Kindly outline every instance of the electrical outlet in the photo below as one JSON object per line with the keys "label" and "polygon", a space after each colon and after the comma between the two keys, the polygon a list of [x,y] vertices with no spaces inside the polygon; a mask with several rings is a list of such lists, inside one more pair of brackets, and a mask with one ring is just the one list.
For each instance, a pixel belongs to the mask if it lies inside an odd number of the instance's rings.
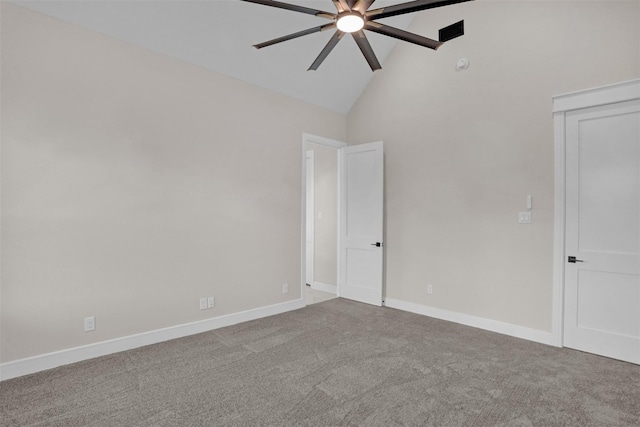
{"label": "electrical outlet", "polygon": [[208,297],[207,304],[207,308],[214,308],[215,306],[215,297]]}
{"label": "electrical outlet", "polygon": [[95,316],[92,316],[84,318],[84,331],[86,332],[95,330]]}
{"label": "electrical outlet", "polygon": [[205,296],[204,298],[200,298],[199,303],[200,310],[208,309],[207,308],[207,299]]}
{"label": "electrical outlet", "polygon": [[429,284],[427,286],[427,294],[433,294],[433,285]]}
{"label": "electrical outlet", "polygon": [[282,293],[284,294],[288,293],[289,287],[288,289],[288,284],[284,283],[286,284],[283,284],[282,289]]}
{"label": "electrical outlet", "polygon": [[530,212],[520,212],[518,216],[518,222],[521,224],[531,224],[532,222],[532,213]]}

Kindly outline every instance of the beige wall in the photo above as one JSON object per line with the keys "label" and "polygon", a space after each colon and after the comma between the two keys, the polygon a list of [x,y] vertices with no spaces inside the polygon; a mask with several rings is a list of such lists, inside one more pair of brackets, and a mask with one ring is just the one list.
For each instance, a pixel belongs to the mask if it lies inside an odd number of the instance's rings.
{"label": "beige wall", "polygon": [[[337,192],[338,178],[337,149],[326,146],[310,143],[306,143],[306,150],[314,150],[314,180],[315,184],[314,197],[314,228],[315,234],[314,259],[314,281],[329,285],[336,286],[338,274],[337,269],[337,239],[338,229]],[[322,218],[319,217],[322,212]]]}
{"label": "beige wall", "polygon": [[[407,43],[399,44],[348,116],[348,142],[352,144],[381,139],[385,142],[387,239],[387,297],[545,331],[551,331],[553,198],[553,145],[551,96],[640,77],[640,1],[477,1],[417,14],[410,31],[437,38],[437,29],[465,18],[466,36],[447,43],[437,53]],[[526,196],[533,195],[533,225],[517,225],[517,213],[526,209]],[[470,69],[458,73],[454,67],[460,57],[468,57]],[[433,295],[427,294],[427,283],[435,286]]]}
{"label": "beige wall", "polygon": [[[301,137],[304,132],[345,140],[347,127],[343,116],[201,69],[2,2],[2,241],[1,362],[6,362],[26,357],[278,303],[300,298]],[[199,311],[198,299],[205,296],[216,296],[215,309]],[[83,333],[83,317],[96,315],[97,331]],[[282,295],[283,283],[289,283],[289,294]]]}
{"label": "beige wall", "polygon": [[[434,52],[401,42],[345,121],[345,117],[270,92],[31,12],[2,1],[2,185],[1,326],[0,361],[4,362],[300,298],[300,139],[303,132],[355,143],[384,140],[386,153],[387,259],[387,297],[548,331],[551,323],[552,190],[553,174],[551,99],[553,95],[640,77],[640,8],[638,2],[478,1],[418,14],[410,30],[435,38],[439,28],[465,17],[467,34]],[[515,223],[528,193],[534,196],[534,224],[525,226]],[[198,311],[198,298],[215,295],[217,306],[212,310]],[[95,314],[98,330],[84,334],[81,319]],[[455,62],[463,55],[472,61],[469,71],[455,72]],[[281,295],[282,283],[290,283],[289,294]],[[426,284],[434,284],[434,295],[426,294]]]}

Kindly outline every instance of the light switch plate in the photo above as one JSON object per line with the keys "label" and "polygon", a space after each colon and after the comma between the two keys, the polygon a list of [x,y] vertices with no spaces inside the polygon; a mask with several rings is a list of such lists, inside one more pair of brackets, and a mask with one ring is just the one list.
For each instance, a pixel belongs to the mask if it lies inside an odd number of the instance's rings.
{"label": "light switch plate", "polygon": [[518,222],[521,224],[528,224],[532,223],[532,213],[530,212],[519,212]]}

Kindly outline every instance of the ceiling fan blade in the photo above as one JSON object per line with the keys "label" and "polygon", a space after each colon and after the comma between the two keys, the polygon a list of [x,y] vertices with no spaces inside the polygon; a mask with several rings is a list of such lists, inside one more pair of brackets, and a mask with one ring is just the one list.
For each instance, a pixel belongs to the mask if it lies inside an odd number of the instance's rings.
{"label": "ceiling fan blade", "polygon": [[240,0],[242,1],[275,7],[292,11],[299,12],[333,20],[337,15],[331,13],[319,10],[297,5],[290,4],[272,0]]}
{"label": "ceiling fan blade", "polygon": [[322,31],[336,27],[336,23],[330,23],[322,26],[314,27],[309,29],[294,33],[271,40],[261,43],[254,45],[255,48],[259,49],[279,43],[300,37]]}
{"label": "ceiling fan blade", "polygon": [[380,19],[397,15],[415,12],[427,9],[446,6],[474,0],[417,0],[372,10],[366,13],[367,19]]}
{"label": "ceiling fan blade", "polygon": [[341,13],[346,11],[350,11],[350,7],[346,0],[332,0],[338,12]]}
{"label": "ceiling fan blade", "polygon": [[317,70],[319,67],[329,54],[335,47],[342,38],[345,33],[339,30],[337,30],[327,44],[320,53],[319,55],[313,63],[308,70]]}
{"label": "ceiling fan blade", "polygon": [[436,50],[444,43],[434,40],[390,26],[371,21],[368,21],[365,25],[365,29],[371,31],[405,41],[429,48]]}
{"label": "ceiling fan blade", "polygon": [[364,56],[373,72],[382,68],[363,30],[360,31],[352,33],[351,34]]}
{"label": "ceiling fan blade", "polygon": [[353,9],[357,10],[363,14],[365,14],[367,10],[372,4],[375,0],[356,0],[358,1],[354,4]]}

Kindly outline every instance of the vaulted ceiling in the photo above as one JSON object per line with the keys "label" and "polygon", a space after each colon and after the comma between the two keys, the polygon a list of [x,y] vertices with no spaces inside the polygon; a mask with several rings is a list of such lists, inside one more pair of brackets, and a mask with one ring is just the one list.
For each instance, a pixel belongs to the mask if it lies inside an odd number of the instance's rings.
{"label": "vaulted ceiling", "polygon": [[[129,0],[48,0],[44,1],[16,0],[13,3],[59,19],[124,41],[145,48],[341,113],[348,112],[374,75],[354,41],[349,36],[340,43],[317,71],[306,71],[332,35],[333,31],[317,33],[258,50],[252,48],[254,44],[326,23],[323,19],[310,15],[234,0],[157,0],[151,1]],[[382,65],[397,42],[395,39],[368,32],[367,36]],[[285,0],[293,3],[330,12],[336,11],[331,0]],[[383,19],[385,24],[407,29],[415,13]],[[403,2],[407,0],[377,0],[374,7],[382,7]],[[432,50],[424,49],[424,55],[436,54]]]}

